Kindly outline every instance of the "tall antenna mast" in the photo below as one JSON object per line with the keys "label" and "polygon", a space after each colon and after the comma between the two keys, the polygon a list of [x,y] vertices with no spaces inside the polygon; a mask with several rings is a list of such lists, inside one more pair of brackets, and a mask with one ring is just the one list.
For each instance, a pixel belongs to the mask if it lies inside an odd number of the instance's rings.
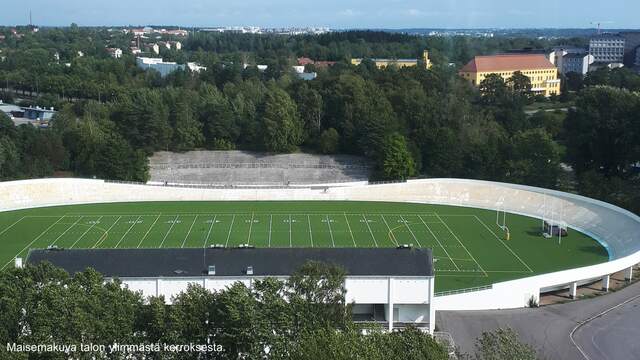
{"label": "tall antenna mast", "polygon": [[29,14],[29,26],[31,27],[33,26],[32,19],[32,12],[30,9]]}

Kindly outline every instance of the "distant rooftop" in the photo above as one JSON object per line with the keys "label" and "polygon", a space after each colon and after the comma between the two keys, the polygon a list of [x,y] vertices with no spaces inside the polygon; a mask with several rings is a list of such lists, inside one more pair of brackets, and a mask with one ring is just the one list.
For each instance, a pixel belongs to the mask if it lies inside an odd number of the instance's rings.
{"label": "distant rooftop", "polygon": [[555,67],[544,54],[504,54],[503,55],[481,56],[477,56],[461,69],[462,72],[484,72],[507,71],[514,71],[524,69],[549,69]]}
{"label": "distant rooftop", "polygon": [[247,267],[253,267],[253,276],[289,276],[309,260],[331,263],[344,267],[348,275],[355,276],[433,276],[433,262],[431,249],[359,248],[210,248],[202,249],[107,249],[67,250],[31,250],[26,263],[35,264],[46,261],[64,269],[71,274],[81,272],[88,268],[93,268],[108,278],[157,277],[190,277],[207,275],[208,266],[215,265],[215,276],[246,276]]}

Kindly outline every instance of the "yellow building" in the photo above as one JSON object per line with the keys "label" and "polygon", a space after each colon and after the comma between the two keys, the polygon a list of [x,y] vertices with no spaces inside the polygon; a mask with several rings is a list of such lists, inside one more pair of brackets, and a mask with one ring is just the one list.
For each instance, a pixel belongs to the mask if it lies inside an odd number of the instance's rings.
{"label": "yellow building", "polygon": [[[418,65],[419,61],[416,59],[369,59],[376,64],[377,68],[381,69],[390,66],[395,66],[400,68],[407,67],[414,67]],[[432,66],[429,56],[428,50],[424,50],[422,60],[424,64],[426,69],[430,69]],[[356,66],[361,64],[363,60],[362,58],[355,58],[351,59],[351,63]]]}
{"label": "yellow building", "polygon": [[531,80],[533,93],[543,95],[547,97],[560,94],[560,80],[558,74],[558,69],[549,61],[545,55],[539,54],[507,54],[509,55],[477,56],[461,69],[459,73],[463,78],[475,86],[479,86],[482,81],[490,74],[499,74],[505,81],[512,77],[515,72],[519,71]]}

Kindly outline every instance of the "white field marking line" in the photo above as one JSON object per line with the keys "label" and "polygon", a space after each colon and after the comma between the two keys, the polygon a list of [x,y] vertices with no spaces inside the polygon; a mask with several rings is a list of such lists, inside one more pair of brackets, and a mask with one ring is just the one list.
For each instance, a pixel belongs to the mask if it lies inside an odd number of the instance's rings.
{"label": "white field marking line", "polygon": [[92,224],[70,247],[71,250],[90,230],[94,228],[97,223],[104,217],[102,216],[100,216],[97,221]]}
{"label": "white field marking line", "polygon": [[217,215],[213,215],[213,219],[211,219],[211,225],[209,225],[209,231],[207,231],[207,235],[205,235],[204,240],[204,244],[202,244],[202,248],[206,248],[209,241],[209,235],[211,235],[211,231],[213,228],[213,224],[217,223],[216,222],[216,218],[219,216]]}
{"label": "white field marking line", "polygon": [[328,215],[326,215],[326,219],[329,230],[331,237],[333,247],[335,247],[335,243],[333,234]]}
{"label": "white field marking line", "polygon": [[[505,273],[522,274],[526,274],[530,273],[528,271],[516,270],[510,271],[512,270],[506,270],[502,271],[498,270],[492,270],[488,271],[484,271],[487,273]],[[482,274],[483,272],[476,270],[464,270],[444,269],[435,269],[436,272],[465,272],[467,273],[472,272]]]}
{"label": "white field marking line", "polygon": [[451,229],[448,225],[441,217],[436,214],[438,218],[445,226],[449,231],[456,239],[465,250],[467,253],[474,261],[481,271],[485,273],[485,276],[489,277],[488,276],[486,272],[478,262],[469,251],[459,238]]}
{"label": "white field marking line", "polygon": [[232,221],[229,229],[228,234],[225,245],[225,247],[227,247],[229,242],[230,237],[234,223],[235,219],[235,213],[232,217]]}
{"label": "white field marking line", "polygon": [[50,244],[50,246],[52,246],[56,244],[59,239],[63,236],[79,222],[82,220],[83,216],[81,216],[77,221],[73,223],[62,233],[55,239],[53,243]]}
{"label": "white field marking line", "polygon": [[269,226],[268,243],[268,247],[271,247],[272,228],[272,219],[273,215],[271,213],[270,215]]}
{"label": "white field marking line", "polygon": [[447,257],[453,264],[456,268],[457,270],[461,270],[460,269],[448,252],[427,224],[420,215],[418,217],[423,223],[429,232],[434,238],[438,244],[444,251]]}
{"label": "white field marking line", "polygon": [[119,216],[116,220],[106,231],[96,242],[93,246],[92,248],[96,248],[97,246],[102,244],[106,239],[108,236],[109,231],[117,224],[122,217],[123,216]]}
{"label": "white field marking line", "polygon": [[344,215],[345,221],[346,219],[347,226],[349,230],[350,234],[352,238],[353,244],[354,242],[354,247],[358,247],[357,246],[354,235],[353,236],[352,230],[349,223],[346,213]]}
{"label": "white field marking line", "polygon": [[308,225],[310,239],[311,245],[311,247],[314,247],[313,240],[313,238],[311,224],[309,215],[307,215]]}
{"label": "white field marking line", "polygon": [[162,214],[160,213],[156,218],[149,229],[147,230],[145,234],[140,241],[137,246],[137,248],[140,248],[141,245],[153,228]]}
{"label": "white field marking line", "polygon": [[198,217],[198,215],[197,214],[189,229],[181,245],[181,248],[184,248],[184,246],[189,235]]}
{"label": "white field marking line", "polygon": [[115,248],[117,249],[123,240],[126,236],[138,222],[140,220],[141,216],[138,216],[138,217],[128,229],[123,235],[116,245]]}
{"label": "white field marking line", "polygon": [[251,235],[252,231],[252,227],[254,219],[254,214],[252,211],[251,216],[250,225],[248,234],[247,243],[248,244],[250,244]]}
{"label": "white field marking line", "polygon": [[10,229],[15,225],[25,218],[25,216],[23,216],[12,224],[0,232],[0,236]]}
{"label": "white field marking line", "polygon": [[289,237],[290,247],[292,247],[292,219],[291,214],[288,215],[289,221]]}
{"label": "white field marking line", "polygon": [[367,219],[365,215],[363,213],[362,216],[368,228],[369,232],[371,235],[376,247],[378,247],[378,244],[374,235]]}
{"label": "white field marking line", "polygon": [[578,330],[583,326],[594,320],[607,314],[612,311],[633,301],[640,298],[640,294],[628,299],[623,302],[618,304],[587,319],[578,323],[569,334],[570,339],[572,343],[586,360],[590,360],[590,358],[576,342],[574,338],[574,333]]}
{"label": "white field marking line", "polygon": [[401,220],[402,220],[406,227],[409,231],[414,239],[418,244],[419,247],[422,248],[422,246],[421,244],[411,229],[408,224],[408,220],[407,222],[401,214],[400,216]]}
{"label": "white field marking line", "polygon": [[26,250],[38,240],[54,226],[60,222],[66,215],[62,215],[57,221],[50,225],[41,233],[33,240],[28,244],[19,252],[8,262],[0,269],[1,271],[23,252]]}
{"label": "white field marking line", "polygon": [[168,236],[173,228],[179,217],[179,215],[176,215],[176,216],[170,227],[166,233],[165,234],[161,242],[158,247],[158,248],[162,248],[165,241]]}
{"label": "white field marking line", "polygon": [[532,273],[534,272],[528,265],[528,264],[521,259],[509,246],[492,231],[482,220],[475,215],[473,215],[477,221],[479,221],[489,232],[493,234],[495,238],[501,242],[521,263]]}
{"label": "white field marking line", "polygon": [[383,214],[380,214],[381,217],[383,221],[387,227],[390,235],[391,235],[391,240],[397,245],[395,246],[399,246],[399,244],[395,238],[395,235],[394,235]]}
{"label": "white field marking line", "polygon": [[210,226],[206,236],[204,240],[203,248],[206,248],[206,246],[208,242],[209,237],[212,231],[214,225],[216,221],[217,215],[214,215],[214,218],[213,218]]}

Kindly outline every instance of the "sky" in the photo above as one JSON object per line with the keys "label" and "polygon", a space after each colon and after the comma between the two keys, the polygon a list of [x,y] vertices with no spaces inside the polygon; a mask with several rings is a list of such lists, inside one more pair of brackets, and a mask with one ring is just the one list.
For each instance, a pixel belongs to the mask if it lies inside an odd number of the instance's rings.
{"label": "sky", "polygon": [[334,28],[515,28],[549,27],[558,28],[593,28],[592,23],[602,22],[602,28],[640,28],[640,1],[636,0],[418,0],[317,0],[313,1],[295,0],[18,0],[3,0],[0,9],[0,25],[28,24],[31,9],[34,24],[42,26],[62,26],[76,23],[81,26],[113,25],[170,25],[202,27],[227,26],[291,27],[296,26],[318,26]]}

